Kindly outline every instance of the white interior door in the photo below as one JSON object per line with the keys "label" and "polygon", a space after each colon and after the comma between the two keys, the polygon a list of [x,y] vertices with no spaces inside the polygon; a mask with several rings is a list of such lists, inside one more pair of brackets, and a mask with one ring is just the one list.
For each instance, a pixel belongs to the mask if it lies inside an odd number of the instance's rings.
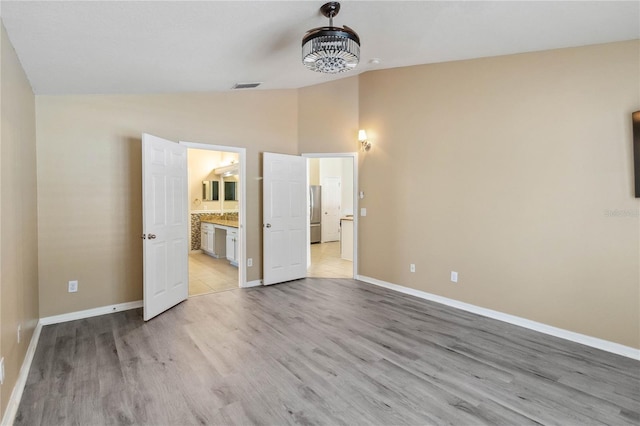
{"label": "white interior door", "polygon": [[338,241],[340,238],[340,232],[341,202],[342,198],[341,187],[341,177],[324,177],[322,180],[322,219],[321,238],[322,242]]}
{"label": "white interior door", "polygon": [[187,148],[176,143],[147,134],[142,134],[143,209],[143,295],[144,321],[148,320],[163,312],[184,300],[188,297],[188,245],[187,178]]}
{"label": "white interior door", "polygon": [[308,218],[307,159],[302,157],[264,152],[263,158],[263,284],[268,285],[302,278],[306,277],[308,235],[307,228]]}

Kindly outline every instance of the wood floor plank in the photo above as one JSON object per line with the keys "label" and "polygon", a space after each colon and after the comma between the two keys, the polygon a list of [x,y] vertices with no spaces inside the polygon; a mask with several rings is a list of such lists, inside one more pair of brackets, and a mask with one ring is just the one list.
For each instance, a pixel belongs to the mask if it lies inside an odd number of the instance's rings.
{"label": "wood floor plank", "polygon": [[353,280],[310,278],[265,288],[240,289],[194,297],[146,323],[139,309],[43,327],[16,420],[15,425],[191,425],[199,424],[244,425],[356,425],[451,424],[526,425],[530,424],[569,425],[637,425],[640,421],[640,362]]}

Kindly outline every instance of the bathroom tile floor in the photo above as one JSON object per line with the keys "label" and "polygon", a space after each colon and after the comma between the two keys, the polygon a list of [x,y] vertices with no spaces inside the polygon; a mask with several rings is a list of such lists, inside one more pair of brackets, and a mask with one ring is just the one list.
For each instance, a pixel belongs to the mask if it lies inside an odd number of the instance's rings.
{"label": "bathroom tile floor", "polygon": [[224,258],[217,259],[203,253],[194,253],[189,255],[189,296],[193,296],[234,289],[238,288],[239,284],[238,268],[230,265],[228,260]]}
{"label": "bathroom tile floor", "polygon": [[[227,259],[217,259],[202,253],[194,253],[189,255],[189,296],[195,296],[238,288],[238,269],[230,265]],[[340,242],[311,244],[311,265],[306,276],[311,277],[334,278],[353,278],[353,263],[340,258]]]}

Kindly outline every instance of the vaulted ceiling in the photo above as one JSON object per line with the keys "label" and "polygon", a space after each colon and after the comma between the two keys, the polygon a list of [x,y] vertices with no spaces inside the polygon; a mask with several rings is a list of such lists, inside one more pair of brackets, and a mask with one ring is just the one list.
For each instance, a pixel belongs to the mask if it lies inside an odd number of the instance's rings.
{"label": "vaulted ceiling", "polygon": [[602,43],[640,38],[640,1],[591,1],[521,1],[343,1],[341,11],[333,23],[337,26],[347,25],[360,34],[362,59],[356,70],[345,74],[329,75],[308,71],[301,63],[301,39],[306,31],[329,23],[319,12],[322,1],[10,1],[2,0],[0,13],[8,34],[36,94],[86,94],[227,91],[237,82],[263,82],[259,89],[299,88],[372,70]]}

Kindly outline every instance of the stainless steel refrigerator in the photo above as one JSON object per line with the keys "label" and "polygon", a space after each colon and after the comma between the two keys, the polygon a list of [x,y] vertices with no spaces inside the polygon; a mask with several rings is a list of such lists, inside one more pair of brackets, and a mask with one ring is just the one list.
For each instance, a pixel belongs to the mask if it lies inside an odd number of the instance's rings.
{"label": "stainless steel refrigerator", "polygon": [[311,185],[309,193],[310,195],[310,243],[319,243],[321,240],[321,185]]}

